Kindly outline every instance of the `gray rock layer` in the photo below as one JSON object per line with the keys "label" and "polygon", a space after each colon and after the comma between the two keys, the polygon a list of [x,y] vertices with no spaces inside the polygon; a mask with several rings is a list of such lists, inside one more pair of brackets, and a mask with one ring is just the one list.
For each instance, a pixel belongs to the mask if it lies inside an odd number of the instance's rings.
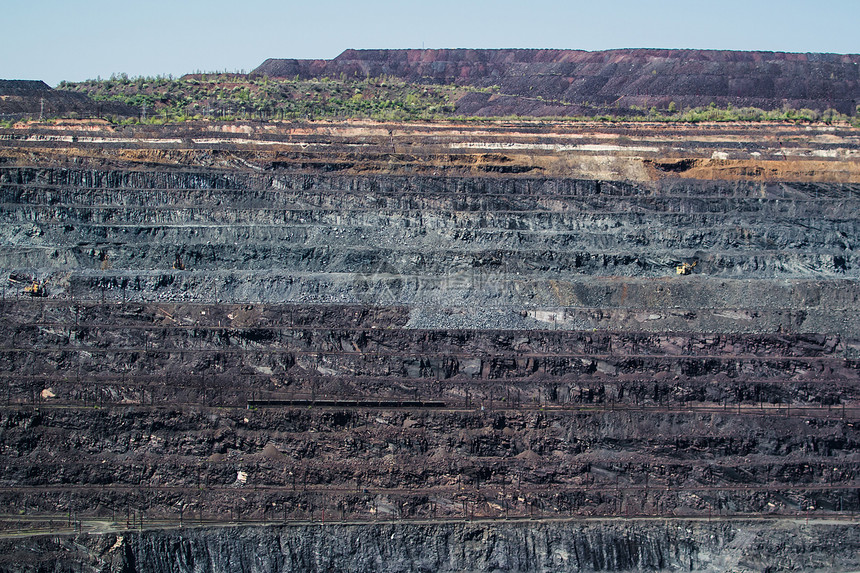
{"label": "gray rock layer", "polygon": [[178,573],[325,571],[430,572],[478,571],[515,572],[585,571],[851,571],[860,567],[860,529],[851,523],[806,525],[801,521],[756,522],[648,521],[461,523],[383,523],[372,525],[323,525],[206,528],[57,538],[47,537],[19,541],[5,540],[0,547],[5,556],[0,564],[3,573],[71,571]]}

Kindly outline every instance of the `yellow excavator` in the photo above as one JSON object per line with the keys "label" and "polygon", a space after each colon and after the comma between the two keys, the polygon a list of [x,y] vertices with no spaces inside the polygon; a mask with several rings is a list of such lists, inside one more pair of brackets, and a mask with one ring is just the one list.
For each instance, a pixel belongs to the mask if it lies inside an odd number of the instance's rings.
{"label": "yellow excavator", "polygon": [[676,267],[676,274],[681,275],[688,275],[692,273],[694,267],[697,265],[698,261],[691,262],[693,263],[684,262],[677,266]]}
{"label": "yellow excavator", "polygon": [[23,293],[32,297],[47,297],[47,287],[48,279],[41,281],[34,279],[24,281],[16,278],[9,277],[9,281],[14,284],[28,283],[24,286]]}

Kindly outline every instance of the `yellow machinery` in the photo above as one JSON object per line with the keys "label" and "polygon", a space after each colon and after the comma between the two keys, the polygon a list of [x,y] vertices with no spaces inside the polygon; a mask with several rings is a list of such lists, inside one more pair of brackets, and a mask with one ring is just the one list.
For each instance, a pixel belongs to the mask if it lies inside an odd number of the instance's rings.
{"label": "yellow machinery", "polygon": [[697,265],[697,260],[692,263],[683,262],[681,265],[676,266],[676,273],[679,275],[688,275],[692,273],[693,268]]}
{"label": "yellow machinery", "polygon": [[[31,281],[27,280],[28,284],[23,288],[23,293],[32,297],[47,297],[47,280],[41,282],[34,279]],[[10,277],[9,281],[16,284],[20,284],[25,281],[15,279]]]}
{"label": "yellow machinery", "polygon": [[47,291],[46,286],[44,280],[43,282],[33,281],[32,283],[24,288],[24,293],[29,295],[33,297],[43,297],[47,296]]}
{"label": "yellow machinery", "polygon": [[177,254],[172,268],[175,270],[185,270],[185,266],[181,259],[180,255],[178,254]]}

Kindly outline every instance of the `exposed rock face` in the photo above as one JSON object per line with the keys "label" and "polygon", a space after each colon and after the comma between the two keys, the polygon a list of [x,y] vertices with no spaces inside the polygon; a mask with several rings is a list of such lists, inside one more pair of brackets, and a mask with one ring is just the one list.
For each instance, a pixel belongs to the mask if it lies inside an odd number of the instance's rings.
{"label": "exposed rock face", "polygon": [[[352,123],[71,131],[48,127],[4,131],[0,144],[0,389],[0,525],[9,531],[52,535],[3,542],[6,571],[64,570],[58,559],[100,571],[292,570],[673,570],[852,569],[857,552],[858,471],[860,262],[856,255],[860,141],[852,129],[829,126],[694,126],[397,125]],[[169,529],[200,524],[268,523],[272,527]],[[48,296],[30,296],[33,281],[44,284]]]}
{"label": "exposed rock face", "polygon": [[479,115],[558,115],[600,112],[611,106],[625,108],[633,105],[665,108],[673,101],[679,106],[733,105],[775,109],[785,106],[823,110],[831,107],[853,115],[860,100],[860,55],[771,53],[765,52],[636,49],[590,52],[574,50],[494,50],[453,49],[449,50],[347,50],[332,60],[268,59],[251,73],[279,77],[373,77],[388,75],[414,82],[458,83],[482,87],[498,85],[504,97],[474,94],[457,103],[457,113]]}
{"label": "exposed rock face", "polygon": [[[423,571],[444,572],[477,571],[515,572],[594,571],[655,571],[750,572],[766,570],[849,571],[860,567],[860,535],[855,525],[810,525],[788,522],[693,522],[681,520],[670,524],[643,521],[529,522],[426,524],[385,523],[365,525],[321,525],[207,528],[82,536],[75,538],[36,538],[24,541],[0,541],[5,557],[0,558],[0,572],[28,571],[40,572],[71,570],[111,573],[213,573],[236,570],[251,573],[302,571],[318,572],[377,571],[384,573]],[[13,563],[14,558],[30,560],[30,567]]]}

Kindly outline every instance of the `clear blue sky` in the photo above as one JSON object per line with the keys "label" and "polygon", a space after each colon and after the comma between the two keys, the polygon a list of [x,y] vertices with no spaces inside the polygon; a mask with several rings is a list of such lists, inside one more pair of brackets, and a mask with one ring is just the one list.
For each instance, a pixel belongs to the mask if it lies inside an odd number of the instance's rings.
{"label": "clear blue sky", "polygon": [[611,0],[570,1],[526,0],[400,2],[377,0],[322,0],[301,2],[265,0],[226,1],[222,0],[3,0],[0,9],[4,26],[0,38],[0,79],[42,79],[54,86],[63,79],[73,81],[124,72],[130,75],[179,75],[197,70],[251,70],[267,58],[331,58],[348,48],[557,48],[593,50],[641,47],[860,53],[860,0],[747,0],[685,1]]}

